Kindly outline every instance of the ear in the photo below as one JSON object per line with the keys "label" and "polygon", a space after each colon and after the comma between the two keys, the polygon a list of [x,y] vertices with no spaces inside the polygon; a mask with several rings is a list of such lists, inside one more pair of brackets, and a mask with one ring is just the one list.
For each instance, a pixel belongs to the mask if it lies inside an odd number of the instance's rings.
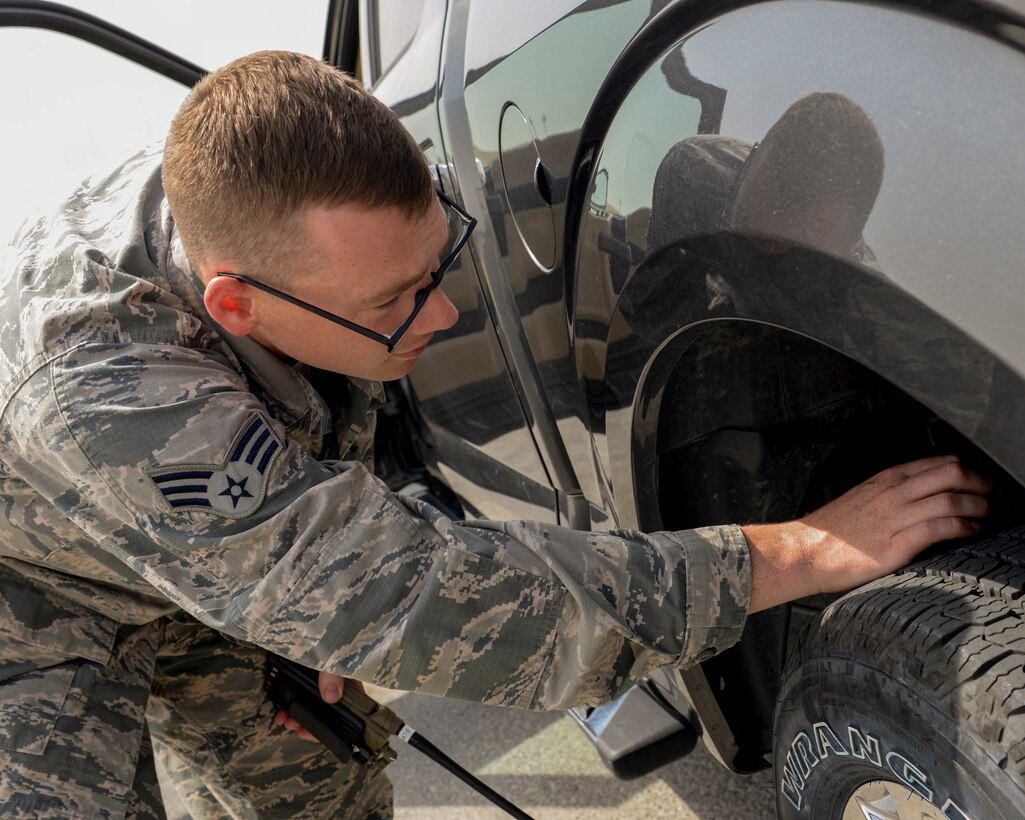
{"label": "ear", "polygon": [[205,285],[204,296],[204,304],[212,319],[234,336],[247,336],[257,327],[257,321],[251,291],[245,284],[229,277],[215,276]]}

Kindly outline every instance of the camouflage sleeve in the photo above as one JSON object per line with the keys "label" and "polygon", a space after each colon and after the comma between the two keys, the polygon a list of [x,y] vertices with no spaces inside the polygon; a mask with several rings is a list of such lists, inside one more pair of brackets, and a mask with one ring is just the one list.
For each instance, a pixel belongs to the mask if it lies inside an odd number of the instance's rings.
{"label": "camouflage sleeve", "polygon": [[23,450],[38,453],[33,483],[97,544],[199,620],[225,633],[312,666],[389,687],[484,702],[556,710],[609,699],[646,672],[664,664],[687,665],[739,640],[751,589],[748,547],[738,527],[721,527],[678,533],[585,533],[537,523],[451,522],[420,501],[394,495],[359,463],[319,462],[286,435],[231,367],[207,353],[173,346],[92,344],[69,351],[35,373],[11,403],[11,427]]}

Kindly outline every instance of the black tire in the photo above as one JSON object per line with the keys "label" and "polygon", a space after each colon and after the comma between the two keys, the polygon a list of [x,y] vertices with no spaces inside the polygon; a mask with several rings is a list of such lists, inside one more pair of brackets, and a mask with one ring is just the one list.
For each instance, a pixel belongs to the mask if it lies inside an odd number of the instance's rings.
{"label": "black tire", "polygon": [[895,793],[926,798],[936,816],[982,820],[1025,817],[1025,532],[1022,528],[939,555],[851,592],[823,611],[786,667],[776,712],[774,753],[778,812],[782,818],[841,818],[855,791],[863,795],[872,781],[888,781]]}

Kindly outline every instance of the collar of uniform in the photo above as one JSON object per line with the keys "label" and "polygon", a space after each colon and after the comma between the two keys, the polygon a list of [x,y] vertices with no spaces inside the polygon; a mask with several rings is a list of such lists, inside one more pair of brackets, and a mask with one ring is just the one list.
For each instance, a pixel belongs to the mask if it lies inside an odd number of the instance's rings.
{"label": "collar of uniform", "polygon": [[295,366],[298,373],[305,377],[318,393],[331,413],[334,431],[333,441],[326,439],[320,457],[350,461],[362,461],[371,467],[376,410],[385,402],[384,386],[379,382],[345,376],[315,369],[298,362]]}
{"label": "collar of uniform", "polygon": [[373,429],[369,430],[369,440],[365,441],[364,433],[374,420],[377,409],[383,405],[385,400],[384,386],[381,382],[354,378],[350,378],[349,402],[347,410],[347,423],[344,430],[339,431],[339,448],[343,458],[349,452],[354,460],[367,461],[372,447]]}

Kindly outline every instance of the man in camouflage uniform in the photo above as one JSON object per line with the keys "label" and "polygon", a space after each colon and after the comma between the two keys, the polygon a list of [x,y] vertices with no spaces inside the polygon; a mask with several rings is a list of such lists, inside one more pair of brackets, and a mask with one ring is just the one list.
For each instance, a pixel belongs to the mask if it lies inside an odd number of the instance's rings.
{"label": "man in camouflage uniform", "polygon": [[394,688],[540,710],[608,700],[658,665],[686,666],[737,641],[747,613],[811,592],[849,587],[900,566],[930,542],[975,531],[969,518],[985,514],[985,481],[948,459],[934,459],[891,470],[799,522],[674,533],[585,533],[537,523],[452,522],[422,502],[390,493],[368,468],[379,380],[402,377],[435,331],[452,325],[456,312],[440,290],[433,292],[394,349],[264,291],[268,284],[382,334],[402,325],[447,247],[446,218],[417,147],[387,110],[340,73],[299,54],[263,53],[239,60],[201,81],[173,122],[163,156],[141,154],[108,178],[81,187],[55,216],[24,228],[2,273],[0,492],[6,517],[0,540],[0,815],[35,817],[162,817],[153,756],[158,754],[194,817],[388,817],[392,799],[386,777],[339,765],[320,747],[276,726],[261,688],[266,650],[321,670],[324,693],[344,675]]}

